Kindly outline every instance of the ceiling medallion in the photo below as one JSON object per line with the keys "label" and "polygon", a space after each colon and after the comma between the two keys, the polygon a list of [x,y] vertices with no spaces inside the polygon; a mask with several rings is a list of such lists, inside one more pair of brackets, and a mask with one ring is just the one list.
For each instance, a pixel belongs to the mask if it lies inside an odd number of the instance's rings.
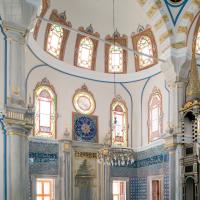
{"label": "ceiling medallion", "polygon": [[73,98],[73,103],[75,110],[79,113],[89,115],[93,113],[95,111],[96,105],[93,95],[88,89],[86,85],[84,84],[81,88],[81,89],[76,90],[74,95]]}

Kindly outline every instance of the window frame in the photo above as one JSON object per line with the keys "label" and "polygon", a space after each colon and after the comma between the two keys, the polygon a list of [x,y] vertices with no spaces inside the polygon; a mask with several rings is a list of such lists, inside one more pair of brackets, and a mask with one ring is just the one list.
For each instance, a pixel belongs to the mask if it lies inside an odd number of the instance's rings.
{"label": "window frame", "polygon": [[[116,97],[118,98],[114,98],[111,103],[110,106],[110,121],[112,129],[112,134],[111,138],[112,146],[128,147],[128,109],[124,100],[119,96]],[[117,111],[115,110],[119,105],[123,112],[123,118],[126,118],[122,120],[126,122],[125,123],[124,125],[126,129],[126,134],[121,137],[123,137],[123,141],[115,141],[116,139],[116,133],[113,128],[113,125],[114,127],[112,120],[113,122],[113,113]]]}
{"label": "window frame", "polygon": [[[58,59],[63,60],[64,58],[65,51],[66,47],[66,45],[69,35],[70,31],[62,28],[63,32],[63,35],[60,48],[59,56],[57,57],[52,54],[47,50],[48,44],[48,42],[49,34],[51,30],[52,24],[48,23],[46,28],[44,44],[44,50],[49,54],[55,58]],[[58,11],[54,9],[51,14],[49,20],[50,20],[57,23],[67,26],[71,28],[72,26],[70,21],[67,21],[65,14],[65,12],[61,13],[58,13]]]}
{"label": "window frame", "polygon": [[[122,50],[123,53],[122,72],[110,72],[109,69],[109,59],[110,55],[109,57],[110,48],[112,45],[106,43],[104,49],[105,47],[104,53],[105,51],[105,73],[116,74],[126,74],[127,72],[127,64],[128,54],[127,50],[123,49]],[[121,35],[117,32],[115,32],[111,37],[111,35],[107,35],[105,38],[105,40],[109,42],[114,43],[114,35],[115,33],[115,43],[120,45],[121,46],[127,47],[128,43],[128,37],[125,35]]]}
{"label": "window frame", "polygon": [[[42,0],[42,3],[40,12],[38,13],[40,18],[44,17],[47,12],[47,11],[49,8],[50,4],[50,0]],[[38,36],[39,31],[42,21],[41,19],[37,19],[35,25],[33,33],[33,37],[36,41]]]}
{"label": "window frame", "polygon": [[[157,47],[155,38],[152,31],[150,27],[142,31],[135,34],[134,32],[132,35],[132,39],[133,49],[137,51],[138,53],[138,46],[137,48],[138,43],[141,38],[141,37],[145,36],[149,38],[151,42],[152,46],[153,57],[158,58]],[[144,67],[141,67],[140,64],[140,60],[139,56],[141,55],[134,54],[135,64],[135,68],[136,72],[139,71],[147,69],[157,64],[158,63],[157,59],[153,59],[153,63]]]}
{"label": "window frame", "polygon": [[111,177],[110,186],[110,199],[114,200],[113,199],[113,181],[121,181],[126,182],[126,200],[130,199],[129,198],[129,188],[130,190],[129,186],[130,182],[129,184],[129,178],[127,177]]}
{"label": "window frame", "polygon": [[40,175],[31,175],[31,183],[30,181],[31,187],[30,187],[31,189],[30,194],[32,198],[30,198],[36,200],[37,198],[37,180],[39,179],[43,180],[41,179],[46,180],[51,180],[52,182],[52,200],[55,200],[56,198],[56,184],[57,180],[56,176],[42,175],[38,176]]}
{"label": "window frame", "polygon": [[[46,138],[56,139],[57,121],[57,96],[54,88],[46,78],[44,78],[41,82],[37,83],[33,93],[34,105],[34,109],[36,109],[36,103],[38,103],[39,108],[38,113],[35,112],[35,116],[36,114],[38,114],[38,121],[37,119],[38,126],[36,123],[36,115],[34,119],[34,126],[33,135],[37,137]],[[41,97],[39,95],[43,90],[47,90],[52,96],[51,97],[50,114],[50,125],[51,123],[50,129],[54,129],[50,131],[51,132],[45,132],[46,134],[41,134],[43,133],[40,128],[40,101],[37,100]],[[54,119],[51,119],[52,114],[54,111],[54,115],[55,113]],[[49,137],[45,135],[48,134],[49,133]],[[52,126],[52,120],[54,124]],[[54,105],[51,104],[53,103]],[[53,111],[52,109],[53,106]]]}
{"label": "window frame", "polygon": [[[93,43],[93,48],[91,64],[91,68],[86,68],[78,65],[78,57],[80,45],[80,43],[82,40],[82,39],[87,37],[87,36],[82,35],[78,33],[76,39],[74,55],[74,66],[82,68],[88,70],[93,70],[93,72],[96,68],[96,60],[98,44],[98,40],[96,40],[92,38],[88,37],[89,39],[90,38]],[[94,29],[90,26],[88,28],[84,29],[84,27],[79,27],[79,29],[78,30],[84,33],[86,33],[92,36],[99,38],[100,36],[101,35],[97,32],[92,32],[94,31],[90,29]]]}
{"label": "window frame", "polygon": [[[162,96],[161,91],[156,87],[154,87],[152,93],[150,95],[148,102],[148,118],[147,122],[148,128],[148,143],[150,143],[158,139],[160,139],[163,129],[163,113]],[[158,130],[153,132],[152,131],[152,122],[153,124],[152,117],[152,112],[155,105],[158,107],[159,111],[158,109],[159,114],[158,119]],[[159,101],[155,104],[153,101],[155,97],[156,98],[159,97]]]}
{"label": "window frame", "polygon": [[192,47],[192,51],[195,55],[195,53],[198,55],[200,55],[200,51],[199,54],[196,50],[197,38],[199,32],[200,34],[200,16],[199,16],[196,23],[194,32],[193,37]]}

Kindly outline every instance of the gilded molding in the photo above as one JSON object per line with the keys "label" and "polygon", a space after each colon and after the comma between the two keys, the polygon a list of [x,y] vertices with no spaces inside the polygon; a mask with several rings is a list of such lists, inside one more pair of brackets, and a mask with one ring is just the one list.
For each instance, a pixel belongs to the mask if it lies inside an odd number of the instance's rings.
{"label": "gilded molding", "polygon": [[142,6],[144,6],[147,1],[148,0],[138,0],[138,3]]}
{"label": "gilded molding", "polygon": [[178,49],[186,47],[186,45],[185,41],[179,41],[181,42],[174,43],[171,45],[173,49],[174,48]]}
{"label": "gilded molding", "polygon": [[179,26],[178,28],[178,32],[181,33],[183,33],[187,34],[188,31],[187,26]]}
{"label": "gilded molding", "polygon": [[92,159],[97,159],[97,153],[93,152],[87,152],[75,151],[75,157],[83,158]]}
{"label": "gilded molding", "polygon": [[169,21],[169,19],[167,15],[168,14],[163,15],[154,25],[155,29],[158,30],[167,22]]}
{"label": "gilded molding", "polygon": [[19,132],[9,131],[8,131],[7,135],[11,136],[15,136],[24,137],[26,139],[28,139],[28,136]]}
{"label": "gilded molding", "polygon": [[162,33],[160,37],[159,36],[159,41],[161,45],[166,39],[170,37],[173,33],[172,29],[168,30],[166,32]]}
{"label": "gilded molding", "polygon": [[156,4],[153,4],[147,12],[147,15],[151,18],[154,16],[157,11],[159,11],[160,8],[162,8],[162,2],[161,4],[160,0],[158,0],[154,3]]}

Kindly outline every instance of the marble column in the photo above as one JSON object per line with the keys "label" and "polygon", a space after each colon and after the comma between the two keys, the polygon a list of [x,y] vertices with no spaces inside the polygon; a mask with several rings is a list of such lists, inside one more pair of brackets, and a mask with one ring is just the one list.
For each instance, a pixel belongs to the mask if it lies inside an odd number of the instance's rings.
{"label": "marble column", "polygon": [[5,124],[6,122],[7,140],[7,190],[8,200],[16,200],[14,199],[26,200],[28,199],[29,185],[29,170],[28,157],[29,159],[28,152],[29,152],[28,147],[29,147],[28,142],[28,136],[30,133],[33,123],[33,117],[32,113],[27,113],[26,109],[22,110],[17,109],[17,110],[7,108],[6,113]]}

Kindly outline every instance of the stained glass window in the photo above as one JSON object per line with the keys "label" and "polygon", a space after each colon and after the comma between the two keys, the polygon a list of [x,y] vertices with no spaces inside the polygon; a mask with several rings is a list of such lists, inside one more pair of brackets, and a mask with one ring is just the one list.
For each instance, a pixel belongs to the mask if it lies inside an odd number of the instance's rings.
{"label": "stained glass window", "polygon": [[149,137],[150,141],[152,141],[158,139],[160,137],[162,125],[162,103],[160,91],[158,89],[154,88],[154,90],[149,100]]}
{"label": "stained glass window", "polygon": [[196,53],[200,54],[200,27],[198,30],[196,41]]}
{"label": "stained glass window", "polygon": [[53,186],[54,188],[54,183],[53,179],[36,179],[36,200],[52,200],[54,195],[53,193],[54,189]]}
{"label": "stained glass window", "polygon": [[112,188],[113,186],[113,200],[126,200],[126,181],[114,180],[113,183]]}
{"label": "stained glass window", "polygon": [[36,136],[49,137],[55,137],[55,133],[56,109],[56,97],[54,93],[50,87],[46,86],[39,86],[35,91],[35,128],[34,132]]}
{"label": "stained glass window", "polygon": [[108,72],[114,72],[118,73],[123,72],[123,49],[117,46],[113,45],[112,45],[109,50],[109,61]]}
{"label": "stained glass window", "polygon": [[59,26],[54,24],[53,26],[52,24],[48,35],[47,46],[47,51],[51,54],[57,58],[59,58],[60,54],[62,41],[63,37],[63,31],[62,27]]}
{"label": "stained glass window", "polygon": [[93,44],[92,40],[89,38],[85,38],[87,37],[83,38],[80,42],[79,50],[78,55],[78,60],[77,64],[78,66],[86,68],[91,69],[92,62],[93,50],[94,45]]}
{"label": "stained glass window", "polygon": [[[141,37],[137,43],[137,48],[138,52],[151,56],[153,56],[153,51],[151,39],[147,36],[141,36]],[[154,63],[154,62],[153,58],[148,57],[143,55],[139,55],[139,64],[140,68],[143,68],[148,66]]]}
{"label": "stained glass window", "polygon": [[111,113],[112,121],[112,145],[127,147],[127,111],[126,105],[121,101],[114,99],[111,106],[112,108]]}

